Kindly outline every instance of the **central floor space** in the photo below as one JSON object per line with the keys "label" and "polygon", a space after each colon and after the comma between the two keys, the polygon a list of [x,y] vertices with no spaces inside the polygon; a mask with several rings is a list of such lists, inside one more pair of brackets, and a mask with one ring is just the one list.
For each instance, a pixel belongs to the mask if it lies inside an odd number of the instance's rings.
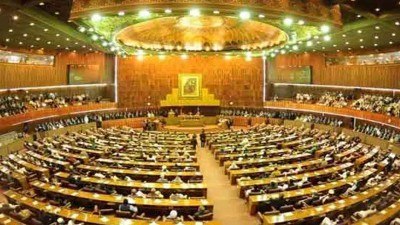
{"label": "central floor space", "polygon": [[248,211],[246,203],[241,199],[239,197],[239,191],[235,185],[231,185],[226,175],[224,174],[223,167],[220,167],[207,147],[203,148],[198,147],[197,152],[198,161],[204,178],[204,183],[207,183],[208,198],[214,203],[214,218],[212,219],[219,221],[223,225],[255,225],[259,224],[256,217],[251,216]]}

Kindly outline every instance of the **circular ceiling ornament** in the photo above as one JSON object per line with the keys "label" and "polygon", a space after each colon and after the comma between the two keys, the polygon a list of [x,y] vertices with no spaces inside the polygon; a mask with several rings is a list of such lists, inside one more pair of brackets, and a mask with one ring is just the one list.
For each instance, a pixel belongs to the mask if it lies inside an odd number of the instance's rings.
{"label": "circular ceiling ornament", "polygon": [[280,29],[272,25],[252,20],[242,20],[236,17],[222,16],[172,16],[153,19],[128,26],[115,34],[114,40],[125,46],[138,49],[153,50],[182,51],[180,50],[193,51],[216,51],[257,50],[268,49],[288,42],[288,37],[286,33]]}

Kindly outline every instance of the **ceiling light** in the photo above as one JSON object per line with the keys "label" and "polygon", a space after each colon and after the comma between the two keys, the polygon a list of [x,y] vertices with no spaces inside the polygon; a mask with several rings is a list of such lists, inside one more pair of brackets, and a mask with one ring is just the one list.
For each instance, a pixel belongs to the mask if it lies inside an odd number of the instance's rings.
{"label": "ceiling light", "polygon": [[363,47],[365,46],[360,46],[361,49],[365,48]]}
{"label": "ceiling light", "polygon": [[381,28],[379,26],[375,26],[375,29],[378,30]]}
{"label": "ceiling light", "polygon": [[144,10],[140,10],[138,14],[138,17],[141,18],[149,18],[151,15],[150,11],[145,9]]}
{"label": "ceiling light", "polygon": [[57,33],[56,36],[59,37],[61,35]]}
{"label": "ceiling light", "polygon": [[311,41],[307,41],[306,44],[306,46],[311,47],[313,44],[313,42]]}
{"label": "ceiling light", "polygon": [[347,35],[345,34],[343,34],[342,37],[347,37]]}
{"label": "ceiling light", "polygon": [[93,14],[91,17],[91,20],[94,22],[98,22],[102,20],[102,16],[100,14],[96,13],[97,14]]}
{"label": "ceiling light", "polygon": [[305,24],[304,20],[299,20],[298,23],[300,25],[304,25]]}
{"label": "ceiling light", "polygon": [[199,9],[195,8],[196,9],[192,9],[189,11],[189,15],[194,17],[198,17],[201,16],[201,11]]}
{"label": "ceiling light", "polygon": [[172,12],[172,10],[170,9],[165,9],[164,13],[165,12],[167,14],[171,14]]}
{"label": "ceiling light", "polygon": [[380,11],[380,8],[375,8],[375,11],[378,12]]}
{"label": "ceiling light", "polygon": [[299,48],[298,45],[294,45],[293,47],[292,45],[292,49],[296,51],[300,49]]}
{"label": "ceiling light", "polygon": [[358,41],[362,42],[365,40],[361,39]]}
{"label": "ceiling light", "polygon": [[265,15],[263,14],[259,14],[259,16],[257,17],[261,18],[265,18]]}
{"label": "ceiling light", "polygon": [[375,47],[379,45],[377,44],[376,42],[374,45]]}
{"label": "ceiling light", "polygon": [[44,32],[47,32],[49,30],[46,28],[45,27]]}
{"label": "ceiling light", "polygon": [[15,15],[11,18],[14,20],[18,20],[20,18],[16,15]]}
{"label": "ceiling light", "polygon": [[379,39],[379,36],[375,35],[374,37],[375,39]]}
{"label": "ceiling light", "polygon": [[331,40],[331,36],[327,35],[326,34],[323,38],[324,41],[330,41]]}
{"label": "ceiling light", "polygon": [[24,42],[19,42],[19,45],[22,45],[23,43]]}
{"label": "ceiling light", "polygon": [[388,43],[391,45],[394,43],[391,41]]}
{"label": "ceiling light", "polygon": [[362,30],[358,30],[357,33],[361,34],[362,32]]}
{"label": "ceiling light", "polygon": [[396,37],[396,33],[392,33],[393,38],[395,35]]}
{"label": "ceiling light", "polygon": [[99,39],[98,35],[94,34],[91,36],[92,40],[97,41]]}
{"label": "ceiling light", "polygon": [[46,4],[44,2],[40,2],[39,5],[42,6]]}
{"label": "ceiling light", "polygon": [[39,41],[42,39],[38,37],[34,40]]}
{"label": "ceiling light", "polygon": [[400,26],[400,22],[398,21],[396,21],[395,24],[396,26]]}
{"label": "ceiling light", "polygon": [[28,25],[33,26],[36,24],[32,22]]}
{"label": "ceiling light", "polygon": [[187,54],[182,54],[181,57],[180,55],[181,59],[185,59],[183,60],[188,59],[188,55]]}
{"label": "ceiling light", "polygon": [[51,43],[51,41],[48,41],[47,44],[50,45]]}
{"label": "ceiling light", "polygon": [[57,11],[53,14],[57,15],[61,14]]}
{"label": "ceiling light", "polygon": [[80,27],[79,30],[80,32],[84,33],[86,30],[86,28],[84,27]]}
{"label": "ceiling light", "polygon": [[242,20],[246,20],[250,19],[251,15],[250,12],[246,11],[241,11],[239,16]]}
{"label": "ceiling light", "polygon": [[291,26],[293,23],[293,19],[291,18],[285,18],[283,21],[284,25],[289,26]]}
{"label": "ceiling light", "polygon": [[8,38],[4,41],[9,42],[10,42],[10,39]]}
{"label": "ceiling light", "polygon": [[220,14],[220,11],[216,10],[214,10],[213,13],[216,14]]}
{"label": "ceiling light", "polygon": [[125,14],[125,12],[124,11],[120,11],[119,13],[118,11],[118,16],[124,16]]}
{"label": "ceiling light", "polygon": [[25,33],[24,35],[23,33],[23,37],[27,37],[29,35]]}
{"label": "ceiling light", "polygon": [[330,27],[327,25],[322,25],[320,29],[323,33],[327,33],[330,32]]}

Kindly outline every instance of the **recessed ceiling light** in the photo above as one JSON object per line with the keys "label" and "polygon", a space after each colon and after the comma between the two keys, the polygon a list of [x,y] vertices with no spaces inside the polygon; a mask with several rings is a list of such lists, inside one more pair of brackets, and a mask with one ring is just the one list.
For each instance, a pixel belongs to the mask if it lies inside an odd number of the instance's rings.
{"label": "recessed ceiling light", "polygon": [[61,35],[57,33],[56,36],[59,37]]}
{"label": "recessed ceiling light", "polygon": [[119,13],[118,11],[118,16],[124,16],[125,14],[125,12],[124,11],[120,11]]}
{"label": "recessed ceiling light", "polygon": [[29,35],[25,33],[24,32],[23,37],[27,37]]}
{"label": "recessed ceiling light", "polygon": [[151,15],[150,11],[146,9],[142,9],[144,10],[140,10],[138,14],[138,17],[143,18],[149,18]]}
{"label": "recessed ceiling light", "polygon": [[58,15],[61,13],[57,11],[53,14]]}
{"label": "recessed ceiling light", "polygon": [[304,25],[305,23],[305,21],[303,20],[299,20],[298,23],[300,25]]}
{"label": "recessed ceiling light", "polygon": [[246,20],[250,19],[251,15],[250,12],[246,11],[241,11],[239,15],[240,19],[245,20]]}
{"label": "recessed ceiling light", "polygon": [[49,30],[46,28],[45,27],[44,32],[47,32]]}
{"label": "recessed ceiling light", "polygon": [[39,41],[42,39],[38,37],[34,40]]}
{"label": "recessed ceiling light", "polygon": [[327,25],[322,25],[320,29],[323,33],[328,33],[330,31],[330,27]]}
{"label": "recessed ceiling light", "polygon": [[20,18],[16,15],[15,15],[11,18],[14,20],[18,20]]}
{"label": "recessed ceiling light", "polygon": [[50,45],[51,43],[51,41],[48,41],[47,44]]}
{"label": "recessed ceiling light", "polygon": [[189,12],[189,15],[195,17],[199,17],[201,15],[201,11],[199,9],[195,8],[193,10],[192,8]]}
{"label": "recessed ceiling light", "polygon": [[396,21],[395,24],[396,26],[400,26],[400,22],[398,21]]}
{"label": "recessed ceiling light", "polygon": [[391,45],[394,43],[391,41],[388,43]]}
{"label": "recessed ceiling light", "polygon": [[323,38],[324,41],[330,41],[331,40],[331,36],[327,35],[326,34]]}
{"label": "recessed ceiling light", "polygon": [[293,23],[293,19],[291,18],[285,18],[283,21],[284,25],[289,26],[291,26]]}
{"label": "recessed ceiling light", "polygon": [[220,14],[220,11],[216,10],[215,11],[214,9],[213,14]]}
{"label": "recessed ceiling light", "polygon": [[10,39],[8,38],[5,39],[6,42],[10,42]]}
{"label": "recessed ceiling light", "polygon": [[344,34],[343,33],[342,37],[346,37],[348,35]]}
{"label": "recessed ceiling light", "polygon": [[365,40],[361,39],[358,41],[362,42]]}
{"label": "recessed ceiling light", "polygon": [[172,13],[172,10],[170,9],[165,9],[165,11],[164,12],[168,14]]}
{"label": "recessed ceiling light", "polygon": [[396,33],[392,33],[393,38],[395,35],[396,37]]}
{"label": "recessed ceiling light", "polygon": [[265,15],[263,14],[259,14],[259,16],[257,17],[261,18],[265,18]]}
{"label": "recessed ceiling light", "polygon": [[70,38],[66,38],[66,41],[70,41]]}
{"label": "recessed ceiling light", "polygon": [[100,14],[96,13],[97,14],[93,14],[91,17],[91,20],[94,22],[98,22],[102,20],[102,16]]}
{"label": "recessed ceiling light", "polygon": [[379,8],[375,8],[375,11],[378,12],[382,9]]}
{"label": "recessed ceiling light", "polygon": [[79,31],[83,33],[87,30],[86,29],[85,27],[79,27]]}
{"label": "recessed ceiling light", "polygon": [[365,46],[361,46],[359,47],[363,49],[364,47]]}
{"label": "recessed ceiling light", "polygon": [[375,35],[374,37],[375,39],[379,39],[379,36]]}
{"label": "recessed ceiling light", "polygon": [[36,24],[32,22],[28,25],[33,26]]}
{"label": "recessed ceiling light", "polygon": [[40,2],[39,5],[42,6],[46,4],[44,2]]}
{"label": "recessed ceiling light", "polygon": [[24,42],[19,42],[19,45],[22,45],[23,43]]}
{"label": "recessed ceiling light", "polygon": [[377,44],[376,42],[374,45],[375,47],[379,45]]}
{"label": "recessed ceiling light", "polygon": [[379,26],[375,26],[375,29],[378,30],[381,28]]}
{"label": "recessed ceiling light", "polygon": [[362,30],[358,30],[357,33],[361,34],[362,32]]}

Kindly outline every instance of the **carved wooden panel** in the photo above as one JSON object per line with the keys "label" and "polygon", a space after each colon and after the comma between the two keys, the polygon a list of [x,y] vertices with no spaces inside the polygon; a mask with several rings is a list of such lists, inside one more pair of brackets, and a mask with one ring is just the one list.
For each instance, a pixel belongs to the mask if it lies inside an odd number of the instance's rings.
{"label": "carved wooden panel", "polygon": [[203,77],[203,88],[208,88],[210,94],[214,94],[216,99],[220,100],[222,106],[227,106],[231,102],[236,106],[262,106],[263,71],[262,59],[255,59],[248,61],[241,57],[234,57],[228,60],[220,56],[191,56],[187,59],[182,59],[178,56],[168,56],[164,59],[160,59],[156,56],[147,56],[141,60],[135,57],[123,59],[119,59],[119,72],[118,79],[119,105],[122,107],[141,107],[149,105],[156,106],[160,105],[160,100],[164,100],[167,94],[171,93],[173,88],[178,88],[178,74],[183,73],[200,73]]}

